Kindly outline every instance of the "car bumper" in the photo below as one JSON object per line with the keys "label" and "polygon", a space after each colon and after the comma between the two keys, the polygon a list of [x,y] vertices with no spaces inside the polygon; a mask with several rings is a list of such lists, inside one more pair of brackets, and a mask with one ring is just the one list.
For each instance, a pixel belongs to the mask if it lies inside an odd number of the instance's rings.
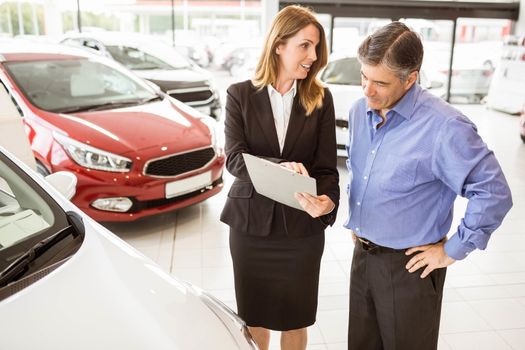
{"label": "car bumper", "polygon": [[337,152],[337,156],[340,157],[347,157],[346,145],[349,139],[349,134],[348,123],[346,120],[342,119],[336,119],[336,132]]}
{"label": "car bumper", "polygon": [[[222,174],[224,165],[224,158],[220,158],[206,169],[191,174],[172,178],[153,178],[141,175],[112,174],[113,178],[108,180],[106,173],[104,178],[93,177],[91,173],[76,172],[78,180],[77,192],[72,202],[96,221],[112,222],[119,221],[133,221],[148,216],[168,212],[198,203],[220,192],[223,186]],[[187,180],[209,172],[211,181],[199,187],[172,197],[167,196],[167,185]],[[131,207],[125,212],[119,212],[103,210],[94,207],[93,202],[98,199],[113,198],[116,197],[124,197],[129,199],[132,203]]]}

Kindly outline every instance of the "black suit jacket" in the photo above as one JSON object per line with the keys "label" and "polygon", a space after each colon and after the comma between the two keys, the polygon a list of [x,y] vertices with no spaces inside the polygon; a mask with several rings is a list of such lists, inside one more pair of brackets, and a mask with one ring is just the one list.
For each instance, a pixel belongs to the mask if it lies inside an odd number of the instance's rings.
{"label": "black suit jacket", "polygon": [[[305,236],[322,233],[327,225],[332,225],[335,220],[339,202],[339,192],[337,164],[334,108],[331,93],[326,89],[322,108],[317,109],[307,117],[304,108],[300,105],[297,92],[294,100],[282,154],[280,150],[270,101],[267,88],[257,90],[249,80],[230,86],[227,92],[225,131],[226,142],[225,146],[227,170],[236,177],[230,189],[226,203],[221,215],[221,220],[237,231],[245,232],[250,235],[265,236],[270,234],[274,217],[274,210],[281,210],[285,221],[277,227],[283,227],[288,236]],[[312,178],[316,178],[318,194],[327,194],[336,205],[332,212],[320,218],[313,218],[305,212],[276,202],[257,193],[250,180],[243,158],[242,152],[265,158],[274,162],[293,161],[303,163]]]}

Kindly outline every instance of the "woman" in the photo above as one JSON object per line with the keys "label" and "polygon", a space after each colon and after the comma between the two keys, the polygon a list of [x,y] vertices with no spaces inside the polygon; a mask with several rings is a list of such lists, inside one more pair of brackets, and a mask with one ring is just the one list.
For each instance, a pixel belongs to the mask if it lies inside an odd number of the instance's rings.
{"label": "woman", "polygon": [[[339,197],[334,110],[331,94],[316,78],[317,74],[327,63],[327,47],[323,29],[310,10],[299,6],[288,6],[278,13],[267,36],[264,50],[257,66],[254,80],[231,85],[227,93],[225,131],[226,139],[227,169],[235,177],[220,219],[230,226],[230,248],[233,261],[238,314],[246,321],[254,338],[262,350],[268,349],[270,329],[281,331],[281,349],[305,349],[307,341],[306,328],[315,322],[317,303],[320,262],[324,246],[324,228],[335,221]],[[304,211],[278,203],[257,193],[252,185],[241,154],[248,153],[280,164],[299,173],[316,179],[318,196],[295,194]]]}

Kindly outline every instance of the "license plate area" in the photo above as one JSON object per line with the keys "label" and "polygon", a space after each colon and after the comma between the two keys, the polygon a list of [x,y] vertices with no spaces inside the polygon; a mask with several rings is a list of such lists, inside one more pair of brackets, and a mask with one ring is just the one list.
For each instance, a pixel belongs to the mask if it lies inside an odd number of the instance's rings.
{"label": "license plate area", "polygon": [[180,180],[170,182],[165,185],[165,194],[166,198],[171,198],[189,193],[200,189],[212,184],[212,175],[210,171],[204,173],[194,176]]}

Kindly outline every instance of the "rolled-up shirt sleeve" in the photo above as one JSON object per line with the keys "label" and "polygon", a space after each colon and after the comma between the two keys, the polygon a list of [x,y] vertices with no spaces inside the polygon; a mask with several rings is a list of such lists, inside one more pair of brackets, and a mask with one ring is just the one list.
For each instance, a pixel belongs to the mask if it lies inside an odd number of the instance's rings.
{"label": "rolled-up shirt sleeve", "polygon": [[445,252],[454,259],[459,260],[463,259],[472,251],[476,249],[485,249],[491,235],[500,225],[503,219],[512,206],[512,200],[510,190],[501,168],[494,154],[486,145],[478,134],[475,125],[461,115],[450,119],[443,125],[436,140],[432,165],[432,172],[457,194],[468,199],[466,211],[456,231],[445,244]]}

